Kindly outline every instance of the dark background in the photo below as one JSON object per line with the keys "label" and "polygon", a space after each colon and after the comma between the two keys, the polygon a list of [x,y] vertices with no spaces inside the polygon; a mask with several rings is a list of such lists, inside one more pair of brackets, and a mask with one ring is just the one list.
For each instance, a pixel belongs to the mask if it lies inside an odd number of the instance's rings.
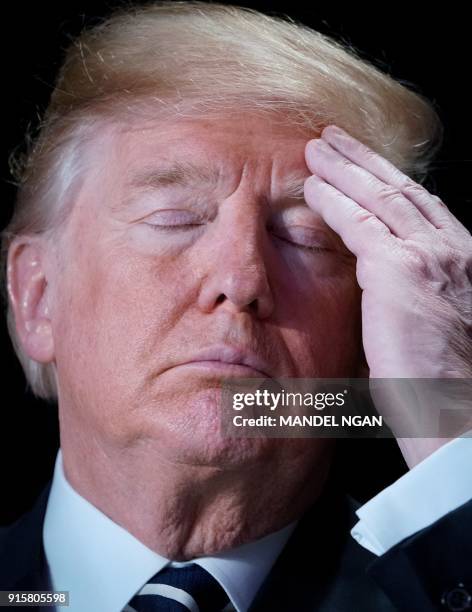
{"label": "dark background", "polygon": [[[382,5],[383,13],[364,10],[358,6],[348,9],[330,2],[311,9],[315,2],[234,2],[273,14],[285,14],[356,48],[366,58],[397,79],[413,85],[415,89],[433,101],[445,126],[444,145],[437,158],[426,186],[441,197],[470,230],[472,194],[471,180],[472,162],[469,144],[471,136],[471,105],[468,87],[471,71],[469,21],[465,12],[430,8],[419,16],[406,12],[394,2]],[[65,45],[86,25],[92,24],[121,2],[81,1],[63,2],[61,6],[45,2],[28,5],[22,2],[5,4],[2,11],[4,33],[1,38],[3,65],[3,120],[4,150],[1,173],[1,225],[3,229],[10,217],[16,192],[8,170],[8,155],[21,144],[27,127],[45,109]],[[58,445],[57,418],[54,407],[33,397],[27,389],[24,377],[12,349],[3,317],[0,333],[0,347],[2,358],[2,395],[0,437],[0,459],[3,502],[0,506],[0,524],[9,522],[28,509],[50,476]],[[365,501],[403,473],[405,466],[394,440],[342,440],[338,454],[337,471],[347,490],[361,501]]]}

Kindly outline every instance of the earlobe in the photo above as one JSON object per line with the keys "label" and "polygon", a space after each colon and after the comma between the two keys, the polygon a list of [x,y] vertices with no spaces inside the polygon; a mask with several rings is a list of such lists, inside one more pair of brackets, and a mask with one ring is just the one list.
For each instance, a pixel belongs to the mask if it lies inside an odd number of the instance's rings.
{"label": "earlobe", "polygon": [[14,240],[10,246],[7,265],[7,277],[9,300],[14,313],[17,334],[23,349],[30,358],[42,363],[50,363],[54,358],[54,347],[50,314],[50,294],[46,270],[45,247],[44,243],[40,238],[24,236]]}

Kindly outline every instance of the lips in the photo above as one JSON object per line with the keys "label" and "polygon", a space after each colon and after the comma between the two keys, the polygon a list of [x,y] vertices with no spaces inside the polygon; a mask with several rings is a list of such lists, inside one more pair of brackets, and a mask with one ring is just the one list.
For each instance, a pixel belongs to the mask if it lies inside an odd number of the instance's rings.
{"label": "lips", "polygon": [[240,366],[244,366],[257,372],[263,377],[271,378],[269,365],[261,358],[257,355],[250,351],[245,349],[228,345],[217,345],[203,349],[184,362],[177,365],[193,364],[197,365],[212,362],[231,365]]}

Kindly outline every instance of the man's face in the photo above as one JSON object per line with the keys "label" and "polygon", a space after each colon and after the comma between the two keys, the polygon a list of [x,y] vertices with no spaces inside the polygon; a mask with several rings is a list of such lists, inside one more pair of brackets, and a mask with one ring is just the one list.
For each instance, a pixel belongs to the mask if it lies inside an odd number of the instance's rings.
{"label": "man's face", "polygon": [[[311,135],[271,119],[248,115],[170,121],[103,134],[96,173],[89,175],[78,198],[61,241],[64,274],[59,283],[53,326],[62,421],[90,433],[104,444],[126,447],[146,445],[175,460],[202,463],[245,460],[282,440],[261,443],[223,438],[220,431],[220,384],[221,377],[353,377],[360,354],[360,298],[355,276],[355,261],[336,236],[303,202],[303,179],[310,175],[304,160],[304,148]],[[287,179],[299,177],[299,198],[287,190]]]}

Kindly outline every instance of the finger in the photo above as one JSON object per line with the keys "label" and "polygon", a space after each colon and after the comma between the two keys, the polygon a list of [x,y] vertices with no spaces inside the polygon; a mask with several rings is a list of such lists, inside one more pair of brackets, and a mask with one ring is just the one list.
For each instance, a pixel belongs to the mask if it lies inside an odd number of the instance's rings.
{"label": "finger", "polygon": [[308,142],[306,149],[307,163],[310,169],[344,194],[375,215],[397,236],[403,239],[407,239],[416,234],[436,230],[406,197],[396,188],[380,180],[367,170],[348,159],[321,138]]}
{"label": "finger", "polygon": [[320,214],[329,227],[339,235],[349,250],[358,257],[362,256],[367,253],[373,254],[380,247],[393,245],[396,239],[385,224],[374,214],[361,206],[318,176],[312,175],[304,182],[304,192],[305,200],[310,208]]}
{"label": "finger", "polygon": [[383,182],[387,183],[400,190],[417,208],[430,223],[438,229],[442,229],[456,219],[438,196],[432,194],[426,189],[400,170],[396,166],[337,126],[331,125],[323,129],[322,136],[327,142],[350,160],[362,166]]}

